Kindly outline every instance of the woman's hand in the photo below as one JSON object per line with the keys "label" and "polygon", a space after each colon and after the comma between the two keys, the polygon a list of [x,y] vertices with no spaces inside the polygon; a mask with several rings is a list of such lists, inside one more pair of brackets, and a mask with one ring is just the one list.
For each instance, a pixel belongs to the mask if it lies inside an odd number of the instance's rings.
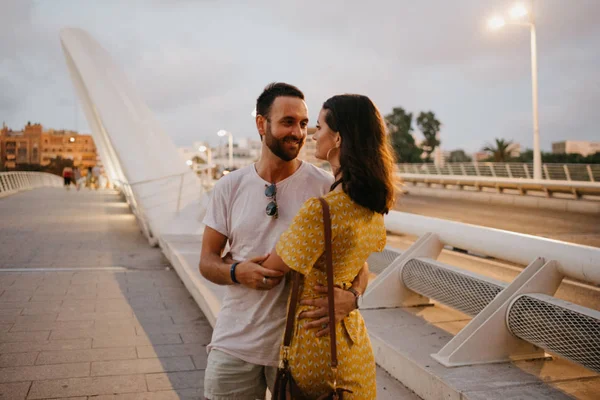
{"label": "woman's hand", "polygon": [[[324,294],[324,297],[302,300],[299,304],[315,307],[310,311],[304,311],[299,315],[299,319],[303,319],[310,318],[314,320],[304,324],[304,329],[319,329],[316,334],[317,337],[324,336],[329,334],[329,319],[328,306],[327,287],[318,285],[314,287],[316,292]],[[335,321],[336,324],[356,309],[356,298],[352,292],[336,287],[334,287]]]}

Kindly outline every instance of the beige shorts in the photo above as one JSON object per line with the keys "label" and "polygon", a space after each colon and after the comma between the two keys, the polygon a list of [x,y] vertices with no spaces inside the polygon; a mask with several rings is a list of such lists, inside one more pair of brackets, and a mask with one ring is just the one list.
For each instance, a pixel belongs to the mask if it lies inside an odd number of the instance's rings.
{"label": "beige shorts", "polygon": [[272,390],[276,376],[277,368],[273,367],[251,364],[219,350],[212,349],[208,356],[207,367],[205,372],[204,391],[204,396],[210,400],[248,400],[265,399],[267,386]]}

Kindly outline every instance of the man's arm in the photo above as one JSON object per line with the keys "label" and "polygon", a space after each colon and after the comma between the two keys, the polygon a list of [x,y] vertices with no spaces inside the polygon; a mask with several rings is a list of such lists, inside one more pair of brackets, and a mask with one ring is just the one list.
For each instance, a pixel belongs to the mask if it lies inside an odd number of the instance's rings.
{"label": "man's arm", "polygon": [[[199,268],[202,276],[214,283],[221,285],[233,285],[230,272],[232,264],[225,262],[222,257],[223,251],[227,242],[227,237],[210,227],[206,226],[204,231]],[[267,269],[259,265],[268,256],[259,256],[238,264],[235,270],[235,277],[241,284],[254,289],[263,290],[268,290],[280,283],[284,273]],[[266,283],[263,282],[263,277],[267,277]]]}
{"label": "man's arm", "polygon": [[[329,334],[329,327],[327,324],[329,320],[328,309],[327,287],[321,286],[316,286],[315,290],[324,295],[324,297],[302,300],[299,304],[308,305],[315,307],[314,311],[304,311],[299,315],[299,319],[310,318],[315,320],[304,324],[305,329],[311,329],[320,328],[316,335],[323,336]],[[340,321],[356,309],[356,296],[350,291],[341,289],[336,287],[334,290],[335,316],[336,323]],[[362,295],[367,290],[369,271],[366,261],[361,270],[352,283],[352,288]]]}

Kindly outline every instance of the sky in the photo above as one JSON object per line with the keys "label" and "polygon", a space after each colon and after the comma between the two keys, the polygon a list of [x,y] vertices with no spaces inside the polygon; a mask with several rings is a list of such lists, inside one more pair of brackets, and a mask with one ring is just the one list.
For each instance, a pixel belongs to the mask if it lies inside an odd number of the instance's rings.
{"label": "sky", "polygon": [[[384,115],[401,106],[416,116],[420,111],[433,111],[442,124],[440,135],[443,150],[463,149],[473,153],[495,138],[511,139],[525,148],[532,148],[532,124],[530,38],[528,27],[509,25],[495,32],[485,26],[492,15],[506,15],[515,1],[503,0],[305,0],[299,1],[167,0],[0,0],[0,121],[17,130],[29,121],[42,123],[47,128],[90,131],[69,78],[58,35],[62,27],[79,27],[89,32],[112,56],[115,64],[123,70],[177,146],[188,146],[197,141],[219,144],[218,129],[232,131],[235,140],[246,137],[259,138],[251,114],[257,97],[268,82],[282,81],[297,85],[305,94],[312,126],[324,101],[333,94],[358,93],[370,96]],[[539,118],[542,151],[550,151],[552,142],[564,140],[600,140],[596,117],[600,106],[600,0],[535,0],[534,9],[537,31],[539,75]],[[522,3],[531,10],[531,0]]]}

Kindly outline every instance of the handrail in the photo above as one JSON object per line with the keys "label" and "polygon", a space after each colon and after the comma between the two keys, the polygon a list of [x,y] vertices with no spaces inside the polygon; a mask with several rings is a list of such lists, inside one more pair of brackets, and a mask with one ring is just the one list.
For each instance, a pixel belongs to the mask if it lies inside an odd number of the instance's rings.
{"label": "handrail", "polygon": [[591,283],[600,286],[600,248],[580,245],[529,235],[451,221],[419,215],[395,211],[391,211],[385,218],[385,224],[388,231],[397,234],[408,234],[416,236],[422,236],[429,232],[435,233],[441,241],[451,246],[494,257],[500,259],[525,265],[540,255],[548,259],[556,260],[560,265],[561,272],[566,276]]}
{"label": "handrail", "polygon": [[[533,167],[531,163],[522,163],[510,162],[506,163],[496,162],[467,162],[463,163],[446,163],[443,165],[436,165],[432,163],[402,163],[397,165],[399,173],[408,173],[434,175],[488,176],[489,177],[522,178],[530,179],[534,176],[532,175]],[[545,163],[542,169],[542,178],[545,180],[551,180],[593,182],[600,182],[600,164],[569,164]]]}
{"label": "handrail", "polygon": [[499,193],[505,189],[517,189],[522,195],[530,190],[546,192],[547,196],[551,196],[553,192],[570,193],[578,197],[582,195],[600,195],[600,182],[573,181],[559,180],[550,180],[546,179],[540,180],[521,178],[491,177],[487,176],[445,175],[405,173],[397,173],[406,182],[414,183],[437,184],[445,186],[457,186],[461,188],[464,186],[470,186],[479,190],[483,187],[495,188]]}
{"label": "handrail", "polygon": [[63,179],[56,175],[44,172],[24,171],[11,171],[9,172],[0,172],[0,196],[12,194],[22,190],[26,190],[41,187],[59,187],[63,186]]}

